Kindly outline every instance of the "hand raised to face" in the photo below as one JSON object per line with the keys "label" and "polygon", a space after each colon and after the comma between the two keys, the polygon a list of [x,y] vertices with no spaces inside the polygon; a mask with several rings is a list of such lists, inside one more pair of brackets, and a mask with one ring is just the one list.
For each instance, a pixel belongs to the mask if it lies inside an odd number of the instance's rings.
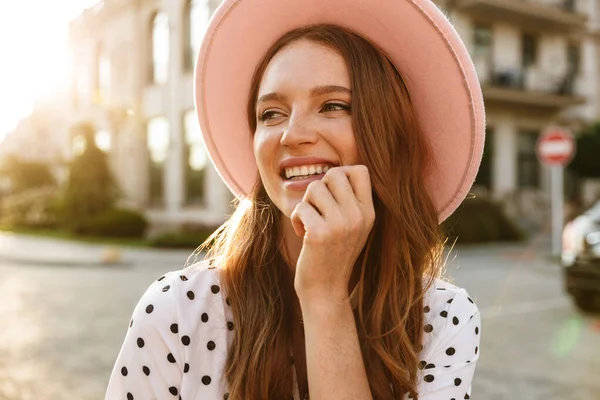
{"label": "hand raised to face", "polygon": [[354,264],[361,252],[374,223],[375,217],[369,172],[365,165],[355,165],[331,168],[321,180],[310,183],[301,202],[297,204],[290,218],[296,234],[303,239],[303,246],[296,266],[295,289],[299,295],[304,293],[343,296],[348,296],[348,285]]}

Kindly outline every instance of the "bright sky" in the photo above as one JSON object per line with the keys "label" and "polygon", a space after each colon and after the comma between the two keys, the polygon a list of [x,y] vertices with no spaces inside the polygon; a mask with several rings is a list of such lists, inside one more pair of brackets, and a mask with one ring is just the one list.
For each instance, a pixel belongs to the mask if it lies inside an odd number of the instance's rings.
{"label": "bright sky", "polygon": [[36,98],[42,97],[57,86],[68,82],[69,70],[67,43],[68,21],[76,17],[86,8],[100,0],[0,0],[0,142],[8,131],[12,130],[20,119],[28,115]]}

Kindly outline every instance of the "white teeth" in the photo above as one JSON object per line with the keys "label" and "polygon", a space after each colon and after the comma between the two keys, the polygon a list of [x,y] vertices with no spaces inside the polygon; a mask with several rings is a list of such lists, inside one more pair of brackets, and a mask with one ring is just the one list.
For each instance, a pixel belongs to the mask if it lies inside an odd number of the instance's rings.
{"label": "white teeth", "polygon": [[301,177],[318,174],[326,173],[331,167],[322,163],[321,165],[309,165],[285,168],[285,176],[287,179]]}

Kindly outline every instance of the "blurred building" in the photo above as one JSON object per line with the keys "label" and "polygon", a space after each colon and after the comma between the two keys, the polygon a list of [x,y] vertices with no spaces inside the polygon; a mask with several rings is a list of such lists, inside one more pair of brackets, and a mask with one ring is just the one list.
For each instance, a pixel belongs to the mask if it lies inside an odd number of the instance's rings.
{"label": "blurred building", "polygon": [[[225,214],[229,213],[232,197],[208,161],[193,109],[193,70],[194,58],[210,16],[218,6],[219,0],[104,0],[85,12],[70,25],[70,38],[73,51],[74,77],[68,115],[71,123],[93,122],[98,130],[96,142],[111,155],[111,163],[130,204],[144,210],[155,224],[175,224],[186,222],[213,224],[221,222]],[[474,190],[487,192],[496,198],[505,201],[512,215],[539,225],[547,219],[549,210],[549,171],[538,163],[534,152],[538,134],[550,124],[566,125],[576,130],[583,124],[598,118],[600,85],[599,77],[600,10],[596,0],[437,0],[437,4],[447,14],[469,49],[482,84],[487,111],[488,133],[483,163]]]}
{"label": "blurred building", "polygon": [[538,163],[535,151],[538,135],[552,123],[570,127],[574,132],[586,123],[597,119],[600,111],[599,94],[599,6],[596,0],[441,0],[437,2],[447,14],[469,49],[482,85],[487,114],[487,137],[483,163],[474,190],[483,190],[504,201],[513,216],[538,226],[549,219],[550,171]]}
{"label": "blurred building", "polygon": [[70,40],[73,53],[74,73],[72,108],[73,122],[82,121],[93,122],[98,130],[98,144],[110,154],[112,166],[130,205],[145,210],[149,218],[157,225],[192,223],[213,225],[222,222],[224,215],[230,212],[230,202],[233,198],[208,160],[194,111],[193,96],[193,68],[196,54],[209,19],[218,3],[210,0],[103,0],[85,12],[70,25]]}

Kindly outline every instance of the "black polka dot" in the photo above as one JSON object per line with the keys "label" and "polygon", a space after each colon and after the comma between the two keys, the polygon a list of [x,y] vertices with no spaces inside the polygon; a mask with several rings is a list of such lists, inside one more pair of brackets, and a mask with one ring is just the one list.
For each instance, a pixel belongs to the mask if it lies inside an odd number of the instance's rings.
{"label": "black polka dot", "polygon": [[229,393],[225,393],[223,397],[224,400],[228,400],[229,398]]}
{"label": "black polka dot", "polygon": [[209,265],[212,266],[214,262],[214,259],[210,259],[209,261]]}
{"label": "black polka dot", "polygon": [[188,279],[185,275],[181,275],[180,277],[181,281],[188,281]]}
{"label": "black polka dot", "polygon": [[138,338],[137,340],[137,344],[139,348],[143,348],[145,344],[144,340],[142,338]]}
{"label": "black polka dot", "polygon": [[430,369],[435,368],[435,364],[428,364],[423,368],[426,369]]}
{"label": "black polka dot", "polygon": [[447,302],[448,304],[452,303],[453,299],[453,298],[449,299]]}
{"label": "black polka dot", "polygon": [[424,331],[428,333],[432,332],[433,330],[433,326],[430,324],[428,324],[424,326]]}
{"label": "black polka dot", "polygon": [[202,377],[201,380],[204,385],[209,385],[211,382],[211,377],[206,375]]}
{"label": "black polka dot", "polygon": [[211,351],[214,350],[216,346],[214,342],[213,341],[209,341],[207,344],[208,351],[209,350]]}
{"label": "black polka dot", "polygon": [[233,331],[234,327],[234,323],[230,321],[228,321],[227,326],[227,327],[229,331]]}
{"label": "black polka dot", "polygon": [[191,300],[192,300],[196,297],[195,296],[193,291],[188,291],[187,293],[187,297]]}
{"label": "black polka dot", "polygon": [[453,323],[454,325],[458,325],[459,323],[459,319],[457,317],[453,317]]}
{"label": "black polka dot", "polygon": [[175,323],[170,326],[170,328],[171,332],[177,334],[178,332],[178,324]]}
{"label": "black polka dot", "polygon": [[121,373],[123,376],[127,376],[128,375],[128,371],[126,367],[122,367],[121,372]]}
{"label": "black polka dot", "polygon": [[427,365],[426,361],[420,361],[419,366],[420,369],[422,369]]}
{"label": "black polka dot", "polygon": [[436,290],[447,290],[444,288],[436,288]]}
{"label": "black polka dot", "polygon": [[147,376],[151,375],[150,374],[150,370],[147,366],[143,366],[142,371],[143,369],[143,373]]}
{"label": "black polka dot", "polygon": [[191,341],[190,342],[190,337],[186,335],[187,336],[182,336],[181,341],[184,346],[188,346],[189,345]]}
{"label": "black polka dot", "polygon": [[229,306],[231,306],[230,299],[228,298],[226,298],[226,304]]}
{"label": "black polka dot", "polygon": [[465,394],[464,400],[465,399],[466,400],[470,399],[470,398],[469,394]]}
{"label": "black polka dot", "polygon": [[450,368],[451,366],[452,365],[448,365],[444,366],[444,368]]}
{"label": "black polka dot", "polygon": [[447,317],[447,310],[446,312],[445,310],[441,312],[440,315],[441,316],[445,318]]}
{"label": "black polka dot", "polygon": [[424,378],[425,381],[429,383],[434,381],[434,379],[435,379],[433,375],[426,375]]}
{"label": "black polka dot", "polygon": [[460,385],[462,381],[460,378],[456,378],[454,381],[455,386],[460,386]]}
{"label": "black polka dot", "polygon": [[167,357],[167,360],[171,363],[175,363],[176,361],[173,355],[171,354],[173,353],[169,353]]}
{"label": "black polka dot", "polygon": [[189,368],[190,368],[188,363],[185,363],[184,368],[184,373],[185,373],[189,372]]}
{"label": "black polka dot", "polygon": [[476,346],[475,350],[475,354],[479,353],[478,352],[478,347]]}
{"label": "black polka dot", "polygon": [[134,396],[130,393],[128,391],[127,396],[127,400],[134,400]]}
{"label": "black polka dot", "polygon": [[146,313],[149,314],[153,312],[154,308],[154,306],[152,305],[148,305],[146,308]]}
{"label": "black polka dot", "polygon": [[455,398],[451,398],[450,400],[457,400]]}
{"label": "black polka dot", "polygon": [[169,388],[169,392],[173,395],[175,396],[178,395],[178,390],[177,388],[172,386],[172,387]]}
{"label": "black polka dot", "polygon": [[429,306],[425,306],[424,309],[424,313],[428,313],[430,312],[430,308]]}
{"label": "black polka dot", "polygon": [[133,324],[133,319],[131,319],[129,326],[131,328]]}
{"label": "black polka dot", "polygon": [[203,313],[201,317],[202,322],[206,323],[207,322],[208,322],[209,317],[207,313]]}
{"label": "black polka dot", "polygon": [[472,303],[474,303],[472,299],[469,297],[468,296],[468,300]]}
{"label": "black polka dot", "polygon": [[167,285],[161,289],[163,290],[161,291],[166,292],[170,289],[170,285]]}
{"label": "black polka dot", "polygon": [[479,332],[479,328],[477,326],[475,329],[475,333],[477,336]]}
{"label": "black polka dot", "polygon": [[451,356],[455,354],[455,349],[452,347],[451,347],[447,349],[446,352],[447,355]]}
{"label": "black polka dot", "polygon": [[164,277],[166,276],[161,276],[157,281],[161,281],[166,278]]}
{"label": "black polka dot", "polygon": [[217,285],[212,285],[211,288],[212,293],[215,294],[219,293],[220,291],[220,287]]}

